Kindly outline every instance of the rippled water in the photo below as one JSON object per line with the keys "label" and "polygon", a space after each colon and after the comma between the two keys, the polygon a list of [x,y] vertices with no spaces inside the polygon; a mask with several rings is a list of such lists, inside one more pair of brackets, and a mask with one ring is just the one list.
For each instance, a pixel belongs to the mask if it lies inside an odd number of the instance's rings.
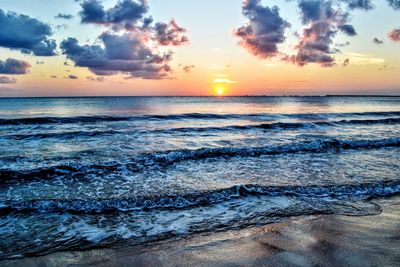
{"label": "rippled water", "polygon": [[230,98],[152,97],[100,97],[96,98],[54,98],[0,99],[0,237],[0,259],[44,254],[56,251],[122,244],[138,244],[161,239],[268,223],[290,216],[331,213],[359,215],[380,213],[380,207],[374,203],[373,198],[389,196],[400,193],[400,97],[234,97]]}

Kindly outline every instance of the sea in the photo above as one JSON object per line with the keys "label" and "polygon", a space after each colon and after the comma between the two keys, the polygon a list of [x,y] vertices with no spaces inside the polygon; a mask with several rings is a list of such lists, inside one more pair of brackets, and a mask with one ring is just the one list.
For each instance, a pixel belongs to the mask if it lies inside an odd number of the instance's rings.
{"label": "sea", "polygon": [[125,246],[138,246],[158,241],[173,240],[197,235],[263,225],[299,216],[319,214],[335,214],[359,216],[381,213],[381,208],[375,199],[387,198],[400,193],[400,97],[348,96],[308,97],[79,97],[57,98],[0,98],[0,260],[43,255],[59,251],[68,251]]}

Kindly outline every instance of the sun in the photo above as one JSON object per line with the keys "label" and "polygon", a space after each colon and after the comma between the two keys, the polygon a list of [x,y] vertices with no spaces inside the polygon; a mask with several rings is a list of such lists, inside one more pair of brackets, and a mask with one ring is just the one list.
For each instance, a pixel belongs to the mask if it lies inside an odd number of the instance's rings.
{"label": "sun", "polygon": [[223,86],[219,85],[215,88],[216,95],[217,94],[219,96],[223,96],[225,91],[225,88]]}

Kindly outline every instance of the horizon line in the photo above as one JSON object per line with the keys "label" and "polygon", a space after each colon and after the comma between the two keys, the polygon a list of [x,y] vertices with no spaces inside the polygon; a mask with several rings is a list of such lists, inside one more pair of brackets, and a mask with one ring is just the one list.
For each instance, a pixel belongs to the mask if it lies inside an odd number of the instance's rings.
{"label": "horizon line", "polygon": [[223,96],[213,95],[83,95],[61,96],[0,96],[0,99],[21,98],[93,98],[97,97],[101,98],[112,97],[167,97],[208,97],[219,98],[242,97],[400,97],[400,93],[398,94],[336,94],[314,95],[293,95],[289,94],[287,95],[227,95]]}

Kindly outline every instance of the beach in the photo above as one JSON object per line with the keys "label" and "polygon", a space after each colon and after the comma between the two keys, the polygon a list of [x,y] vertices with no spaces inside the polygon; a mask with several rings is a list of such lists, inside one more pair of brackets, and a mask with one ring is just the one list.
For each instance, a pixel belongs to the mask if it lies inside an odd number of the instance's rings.
{"label": "beach", "polygon": [[145,266],[294,266],[398,266],[400,259],[400,196],[375,201],[382,207],[382,213],[378,215],[364,216],[324,215],[294,217],[279,222],[266,225],[238,230],[233,230],[203,235],[198,235],[187,238],[157,242],[143,246],[123,247],[108,249],[94,249],[86,251],[72,251],[56,253],[44,256],[2,261],[0,265],[5,267],[20,266]]}

